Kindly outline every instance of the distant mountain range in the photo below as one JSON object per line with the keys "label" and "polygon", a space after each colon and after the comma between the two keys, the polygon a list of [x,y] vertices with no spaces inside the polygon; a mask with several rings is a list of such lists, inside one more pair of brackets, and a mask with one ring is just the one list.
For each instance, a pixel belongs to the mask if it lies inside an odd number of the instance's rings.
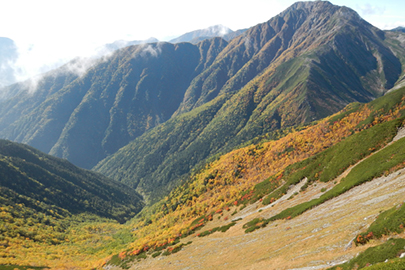
{"label": "distant mountain range", "polygon": [[18,53],[17,48],[13,40],[4,37],[0,37],[0,87],[4,86],[9,85],[16,82],[16,77],[15,79],[13,65],[17,59],[18,57]]}
{"label": "distant mountain range", "polygon": [[233,31],[227,27],[222,25],[216,25],[203,29],[197,30],[190,32],[189,32],[169,41],[170,42],[172,43],[189,42],[193,44],[197,44],[197,43],[206,39],[212,38],[215,37],[221,37],[228,41],[246,31],[247,29],[240,30],[236,31]]}
{"label": "distant mountain range", "polygon": [[393,29],[390,31],[394,31],[405,32],[405,27],[398,27]]}
{"label": "distant mountain range", "polygon": [[[267,22],[254,26],[229,41],[219,37],[204,40],[196,44],[160,42],[130,46],[118,50],[107,59],[98,61],[83,74],[73,73],[71,67],[79,63],[70,63],[43,76],[33,96],[25,83],[12,85],[6,90],[21,94],[2,103],[0,110],[0,137],[29,144],[47,153],[64,158],[83,168],[93,168],[119,181],[125,182],[153,200],[165,194],[193,168],[208,157],[227,151],[258,136],[292,126],[310,122],[338,111],[351,102],[367,102],[384,94],[400,80],[405,53],[401,32],[381,31],[360,18],[358,14],[349,8],[336,6],[323,1],[297,3]],[[221,28],[212,28],[211,33],[219,33]],[[188,39],[196,37],[190,33]]]}

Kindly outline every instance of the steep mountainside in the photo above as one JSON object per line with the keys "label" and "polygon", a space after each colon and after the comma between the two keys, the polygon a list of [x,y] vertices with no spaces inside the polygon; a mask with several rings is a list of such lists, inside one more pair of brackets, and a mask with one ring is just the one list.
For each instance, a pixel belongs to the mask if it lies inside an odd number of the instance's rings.
{"label": "steep mountainside", "polygon": [[[385,242],[387,238],[381,235],[396,234],[395,238],[403,238],[405,217],[403,204],[405,156],[404,120],[405,114],[405,87],[366,104],[352,104],[339,113],[276,140],[263,142],[232,151],[205,165],[200,171],[193,173],[190,178],[134,221],[136,241],[125,250],[109,259],[110,264],[132,269],[163,269],[171,261],[173,269],[195,268],[199,265],[205,268],[226,269],[230,267],[240,269],[291,269],[291,267],[319,266],[323,269],[353,257],[366,249],[361,246],[370,239],[374,239],[369,247]],[[388,258],[396,258],[404,251],[403,245],[389,255],[383,250],[374,262],[383,262]],[[377,218],[381,220],[374,227],[366,228]],[[389,216],[380,213],[393,207]],[[401,213],[392,214],[394,210]]]}
{"label": "steep mountainside", "polygon": [[122,184],[111,180],[102,175],[76,167],[67,161],[47,155],[29,146],[8,141],[0,140],[0,176],[1,204],[3,206],[18,204],[22,204],[38,212],[50,214],[51,213],[58,217],[65,216],[70,214],[91,213],[102,217],[113,218],[121,222],[125,221],[141,210],[143,206],[141,196],[133,190]]}
{"label": "steep mountainside", "polygon": [[157,199],[176,185],[180,178],[205,159],[216,154],[228,151],[258,136],[267,134],[271,137],[275,130],[310,122],[336,112],[352,101],[366,102],[382,95],[403,78],[402,66],[405,62],[404,35],[399,32],[383,32],[364,21],[352,10],[322,1],[310,2],[299,2],[265,23],[255,26],[228,42],[221,38],[207,39],[195,45],[188,43],[157,43],[133,46],[119,50],[110,57],[94,63],[86,70],[80,60],[67,65],[60,70],[50,73],[38,82],[35,94],[30,94],[27,84],[17,84],[7,88],[19,94],[15,98],[2,102],[0,110],[0,137],[26,143],[85,168],[91,168],[100,162],[95,169],[117,180],[130,184],[152,199]]}
{"label": "steep mountainside", "polygon": [[[88,215],[80,215],[58,221],[60,210],[56,207],[47,208],[46,214],[36,213],[23,202],[24,196],[19,196],[5,202],[8,193],[2,191],[0,199],[3,203],[0,214],[0,264],[48,266],[52,269],[167,269],[168,265],[174,269],[194,268],[237,269],[288,269],[315,266],[323,269],[354,258],[350,265],[359,264],[358,269],[390,259],[390,263],[375,269],[394,269],[396,263],[403,265],[405,259],[394,259],[403,253],[405,210],[403,205],[405,156],[404,120],[405,114],[405,87],[391,92],[367,104],[353,103],[338,113],[304,127],[289,130],[279,140],[271,140],[261,137],[254,139],[257,143],[229,152],[208,163],[155,205],[146,209],[128,223],[118,224],[105,219],[95,219]],[[12,149],[1,153],[18,153],[27,162],[36,161],[28,155],[14,149],[18,144],[8,142]],[[373,247],[378,254],[367,255],[366,247]],[[10,168],[26,168],[14,162]],[[382,234],[389,236],[393,234],[395,239],[388,240]],[[34,203],[41,206],[45,199]]]}
{"label": "steep mountainside", "polygon": [[228,44],[223,40],[215,39],[201,43],[197,46],[185,43],[175,45],[167,43],[158,43],[128,47],[118,51],[105,61],[101,60],[83,74],[76,73],[82,63],[78,60],[46,75],[38,84],[35,93],[31,93],[29,84],[23,83],[10,86],[9,90],[19,94],[12,99],[4,101],[1,108],[0,131],[2,137],[29,144],[45,152],[65,158],[82,167],[90,168],[107,155],[113,153],[144,132],[169,119],[177,109],[191,80],[197,74],[215,59],[215,54]]}
{"label": "steep mountainside", "polygon": [[[36,266],[47,266],[51,267],[57,265],[56,269],[88,269],[93,257],[105,257],[113,251],[118,252],[124,247],[123,240],[132,241],[130,230],[121,224],[127,221],[143,208],[142,197],[134,190],[122,184],[109,179],[102,175],[76,167],[69,162],[43,153],[29,146],[0,139],[0,269],[44,269]],[[12,266],[16,263],[27,267]],[[50,256],[55,251],[59,254]]]}
{"label": "steep mountainside", "polygon": [[405,45],[401,42],[402,36],[387,34],[375,28],[363,20],[353,11],[345,7],[334,6],[328,2],[299,2],[268,22],[249,29],[244,35],[233,39],[225,49],[219,54],[214,63],[194,79],[185,94],[185,98],[172,119],[138,138],[116,153],[99,163],[95,169],[111,177],[132,185],[148,196],[156,197],[166,193],[173,185],[173,181],[180,178],[201,161],[210,156],[227,151],[257,136],[270,133],[274,130],[304,123],[324,117],[343,108],[347,104],[354,101],[367,102],[378,96],[382,95],[395,84],[400,77]]}
{"label": "steep mountainside", "polygon": [[[374,96],[380,95],[393,86],[401,72],[401,65],[397,58],[384,42],[386,38],[382,31],[372,26],[360,18],[356,12],[345,7],[334,6],[328,2],[298,2],[277,16],[265,23],[251,28],[241,36],[236,38],[223,50],[214,64],[195,79],[188,90],[180,111],[186,111],[210,100],[221,93],[238,90],[267,68],[266,74],[261,75],[262,80],[269,81],[268,78],[279,65],[290,61],[299,61],[300,68],[295,76],[304,76],[321,84],[322,88],[314,93],[322,94],[327,86],[334,90],[327,92],[333,102],[330,109],[326,105],[320,106],[330,111],[335,107],[342,107],[355,98],[369,100]],[[271,88],[275,88],[286,83],[273,79],[269,83]],[[316,90],[304,85],[300,88],[309,88],[305,96]]]}

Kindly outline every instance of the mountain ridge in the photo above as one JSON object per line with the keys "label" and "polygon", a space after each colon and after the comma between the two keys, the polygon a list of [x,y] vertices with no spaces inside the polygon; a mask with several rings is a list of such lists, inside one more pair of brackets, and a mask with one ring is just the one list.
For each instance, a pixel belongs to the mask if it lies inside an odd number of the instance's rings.
{"label": "mountain ridge", "polygon": [[[386,34],[358,18],[358,14],[344,7],[334,6],[327,2],[304,3],[296,4],[268,22],[249,29],[245,34],[234,39],[218,56],[215,62],[194,79],[187,91],[182,104],[169,122],[165,123],[154,132],[142,135],[113,155],[97,165],[94,169],[130,184],[145,183],[137,189],[148,198],[146,187],[150,185],[156,195],[156,187],[170,183],[171,179],[178,179],[188,172],[190,165],[194,166],[209,156],[222,152],[226,152],[247,140],[274,130],[300,124],[324,117],[354,101],[367,102],[387,91],[385,87],[393,86],[400,73],[400,59],[390,61],[394,55],[390,53],[379,58],[387,60],[377,61],[369,49],[373,43],[383,54],[390,50],[378,37]],[[319,23],[311,35],[298,35],[295,39],[289,29],[295,25],[300,26],[299,31],[306,32],[309,24]],[[208,124],[190,129],[193,122],[201,122],[193,112],[198,108],[200,120],[203,114]],[[320,16],[309,11],[301,11],[302,6],[329,10]],[[360,47],[354,44],[364,39],[363,34],[369,36],[367,44]],[[312,37],[323,46],[310,50],[314,43],[309,43]],[[383,71],[382,78],[375,80],[377,69]],[[193,137],[193,141],[185,140],[185,131]],[[365,31],[352,32],[356,25]],[[149,166],[147,160],[153,158],[156,162]],[[347,37],[359,35],[355,42]],[[298,48],[288,48],[288,44],[297,44]],[[324,20],[331,20],[333,25],[325,25]],[[385,70],[381,65],[385,61],[389,63]],[[286,35],[290,37],[283,43],[282,37]],[[259,37],[269,35],[263,42]],[[245,39],[255,34],[256,39]],[[238,90],[238,85],[243,85],[247,81],[246,85]],[[325,35],[332,29],[332,36]],[[237,58],[239,62],[232,62],[232,58]],[[241,57],[252,60],[240,61]],[[355,49],[357,54],[362,57],[353,56]],[[311,14],[307,21],[305,14]],[[245,40],[251,40],[248,47]],[[299,44],[307,44],[307,49]],[[153,149],[144,145],[154,145]],[[353,53],[346,48],[353,48]],[[294,20],[298,16],[301,21]],[[296,55],[301,51],[302,55]]]}
{"label": "mountain ridge", "polygon": [[[0,120],[0,136],[32,145],[43,151],[65,158],[85,168],[95,168],[118,180],[143,190],[149,197],[153,192],[155,199],[164,194],[194,167],[212,155],[226,152],[251,139],[281,129],[310,122],[338,111],[351,102],[367,102],[385,93],[401,79],[405,50],[399,32],[384,32],[363,21],[357,13],[345,7],[335,6],[328,2],[297,2],[267,22],[254,26],[228,42],[220,37],[205,40],[197,44],[185,43],[174,44],[161,42],[127,47],[117,51],[111,56],[94,63],[84,73],[74,73],[68,64],[65,73],[50,74],[38,83],[39,87],[35,95],[31,95],[22,83],[8,88],[20,93],[18,97],[3,102]],[[122,160],[125,164],[118,164],[113,160]],[[154,190],[155,182],[160,190]]]}

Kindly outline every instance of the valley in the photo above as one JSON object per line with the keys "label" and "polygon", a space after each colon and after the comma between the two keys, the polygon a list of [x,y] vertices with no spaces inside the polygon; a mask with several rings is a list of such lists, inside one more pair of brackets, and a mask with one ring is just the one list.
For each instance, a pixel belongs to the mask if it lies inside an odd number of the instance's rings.
{"label": "valley", "polygon": [[382,31],[362,19],[354,10],[325,1],[308,1],[296,3],[269,20],[249,28],[235,31],[219,25],[187,33],[167,43],[155,40],[109,43],[112,53],[97,59],[76,59],[37,78],[1,87],[0,109],[0,270],[17,269],[281,269],[288,270],[337,269],[405,269],[405,149],[405,34],[401,28]]}

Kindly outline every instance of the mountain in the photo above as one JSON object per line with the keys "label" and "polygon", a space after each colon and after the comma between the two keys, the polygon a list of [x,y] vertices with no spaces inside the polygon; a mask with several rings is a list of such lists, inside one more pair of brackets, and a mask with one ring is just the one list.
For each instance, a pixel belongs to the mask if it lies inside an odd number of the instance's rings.
{"label": "mountain", "polygon": [[[132,241],[131,232],[122,224],[135,216],[144,206],[141,196],[134,190],[122,184],[109,179],[102,175],[76,167],[69,162],[43,153],[29,146],[0,139],[0,269],[44,269],[44,264],[46,269],[67,269],[72,264],[81,269],[89,269],[87,260],[92,260],[88,257],[104,257],[114,250],[118,253],[124,246],[125,241]],[[64,251],[57,256],[48,256],[54,250]],[[79,253],[81,258],[73,257]]]}
{"label": "mountain", "polygon": [[5,37],[0,37],[0,87],[8,85],[16,82],[16,80],[14,74],[13,64],[14,64],[18,57],[18,53],[17,48],[13,40],[10,39]]}
{"label": "mountain", "polygon": [[193,31],[182,35],[169,41],[171,43],[189,42],[193,44],[196,44],[201,41],[205,39],[208,39],[214,37],[222,37],[235,32],[232,30],[222,25],[216,25],[207,28]]}
{"label": "mountain", "polygon": [[26,82],[10,86],[6,89],[18,94],[13,98],[2,102],[0,109],[0,137],[26,143],[42,151],[64,158],[83,168],[92,168],[114,179],[132,186],[152,202],[166,194],[192,170],[206,159],[231,150],[259,136],[277,137],[277,130],[308,123],[339,111],[351,102],[368,102],[384,94],[401,80],[405,53],[402,33],[379,30],[360,18],[358,14],[349,8],[336,6],[324,1],[298,2],[267,22],[254,26],[228,42],[219,36],[196,43],[154,43],[130,46],[117,51],[109,57],[86,65],[77,60],[49,73],[37,82],[35,94]]}
{"label": "mountain", "polygon": [[391,30],[392,31],[394,31],[405,32],[405,27],[400,26],[398,27],[397,27]]}
{"label": "mountain", "polygon": [[2,116],[0,122],[1,136],[7,138],[29,144],[45,152],[68,159],[75,164],[85,168],[91,168],[101,160],[144,132],[169,119],[177,109],[183,98],[185,91],[196,74],[215,59],[215,53],[221,50],[227,43],[221,39],[203,42],[198,46],[187,44],[156,43],[127,47],[112,54],[107,60],[94,63],[92,67],[83,74],[77,73],[82,63],[78,61],[69,63],[58,70],[48,73],[38,83],[34,95],[27,82],[9,86],[8,91],[20,94],[4,102],[1,108]]}
{"label": "mountain", "polygon": [[[234,269],[245,268],[286,269],[307,267],[326,268],[338,265],[344,269],[351,269],[357,264],[359,269],[374,264],[369,269],[401,269],[405,259],[396,258],[404,252],[403,225],[405,214],[403,202],[405,157],[404,139],[405,87],[391,92],[367,104],[353,103],[338,113],[304,127],[288,130],[278,141],[256,138],[257,144],[251,144],[218,157],[190,175],[189,179],[152,207],[147,208],[134,219],[124,224],[117,224],[107,220],[78,216],[58,222],[53,218],[54,208],[45,215],[33,215],[20,203],[9,205],[2,204],[0,215],[0,266],[6,269],[27,269],[36,266],[53,269],[164,269],[169,265],[172,269],[197,268]],[[340,264],[351,259],[349,268]],[[20,155],[27,160],[30,156]]]}
{"label": "mountain", "polygon": [[[0,139],[0,269],[184,269],[191,268],[234,269],[363,269],[404,269],[405,183],[405,89],[404,85],[405,35],[397,31],[382,31],[365,22],[352,10],[322,1],[297,3],[267,22],[253,27],[229,41],[219,36],[196,43],[152,43],[125,47],[102,59],[77,59],[39,79],[11,85],[1,90],[13,93],[13,97],[0,102],[0,136],[27,142],[65,159],[56,158],[23,144]],[[89,168],[96,164],[92,172],[75,167],[70,161]]]}
{"label": "mountain", "polygon": [[387,90],[394,86],[401,73],[401,63],[404,52],[404,45],[398,45],[399,36],[383,32],[364,21],[353,11],[345,7],[334,6],[328,2],[319,1],[315,2],[299,2],[266,23],[255,26],[231,41],[218,55],[215,62],[198,75],[190,84],[178,109],[170,120],[137,138],[129,144],[99,163],[95,170],[133,186],[147,197],[156,198],[165,194],[186,174],[203,160],[219,153],[224,153],[255,137],[269,133],[271,138],[273,131],[313,121],[334,113],[353,101],[366,102],[384,94]]}
{"label": "mountain", "polygon": [[142,197],[133,190],[122,184],[111,180],[102,175],[76,167],[69,162],[43,153],[29,146],[4,140],[0,140],[0,183],[2,206],[11,205],[18,203],[42,213],[53,213],[57,216],[65,216],[69,214],[92,213],[102,217],[112,218],[122,222],[132,217],[143,208]]}
{"label": "mountain", "polygon": [[[353,103],[340,112],[295,131],[291,131],[279,140],[264,141],[234,150],[208,163],[198,171],[192,173],[188,181],[180,185],[152,207],[146,208],[131,226],[139,228],[133,233],[140,239],[118,254],[107,260],[107,265],[133,269],[162,269],[173,261],[173,269],[195,268],[199,266],[218,269],[241,268],[289,269],[293,266],[297,269],[310,265],[320,269],[326,269],[352,259],[350,266],[342,269],[353,269],[355,262],[362,267],[393,259],[403,253],[405,210],[403,202],[405,160],[405,131],[404,127],[405,107],[405,87],[365,104]],[[363,246],[370,241],[378,256],[370,256]],[[381,269],[402,269],[385,264]],[[390,235],[395,235],[395,243],[388,241]],[[387,246],[397,245],[394,250],[386,250]]]}

